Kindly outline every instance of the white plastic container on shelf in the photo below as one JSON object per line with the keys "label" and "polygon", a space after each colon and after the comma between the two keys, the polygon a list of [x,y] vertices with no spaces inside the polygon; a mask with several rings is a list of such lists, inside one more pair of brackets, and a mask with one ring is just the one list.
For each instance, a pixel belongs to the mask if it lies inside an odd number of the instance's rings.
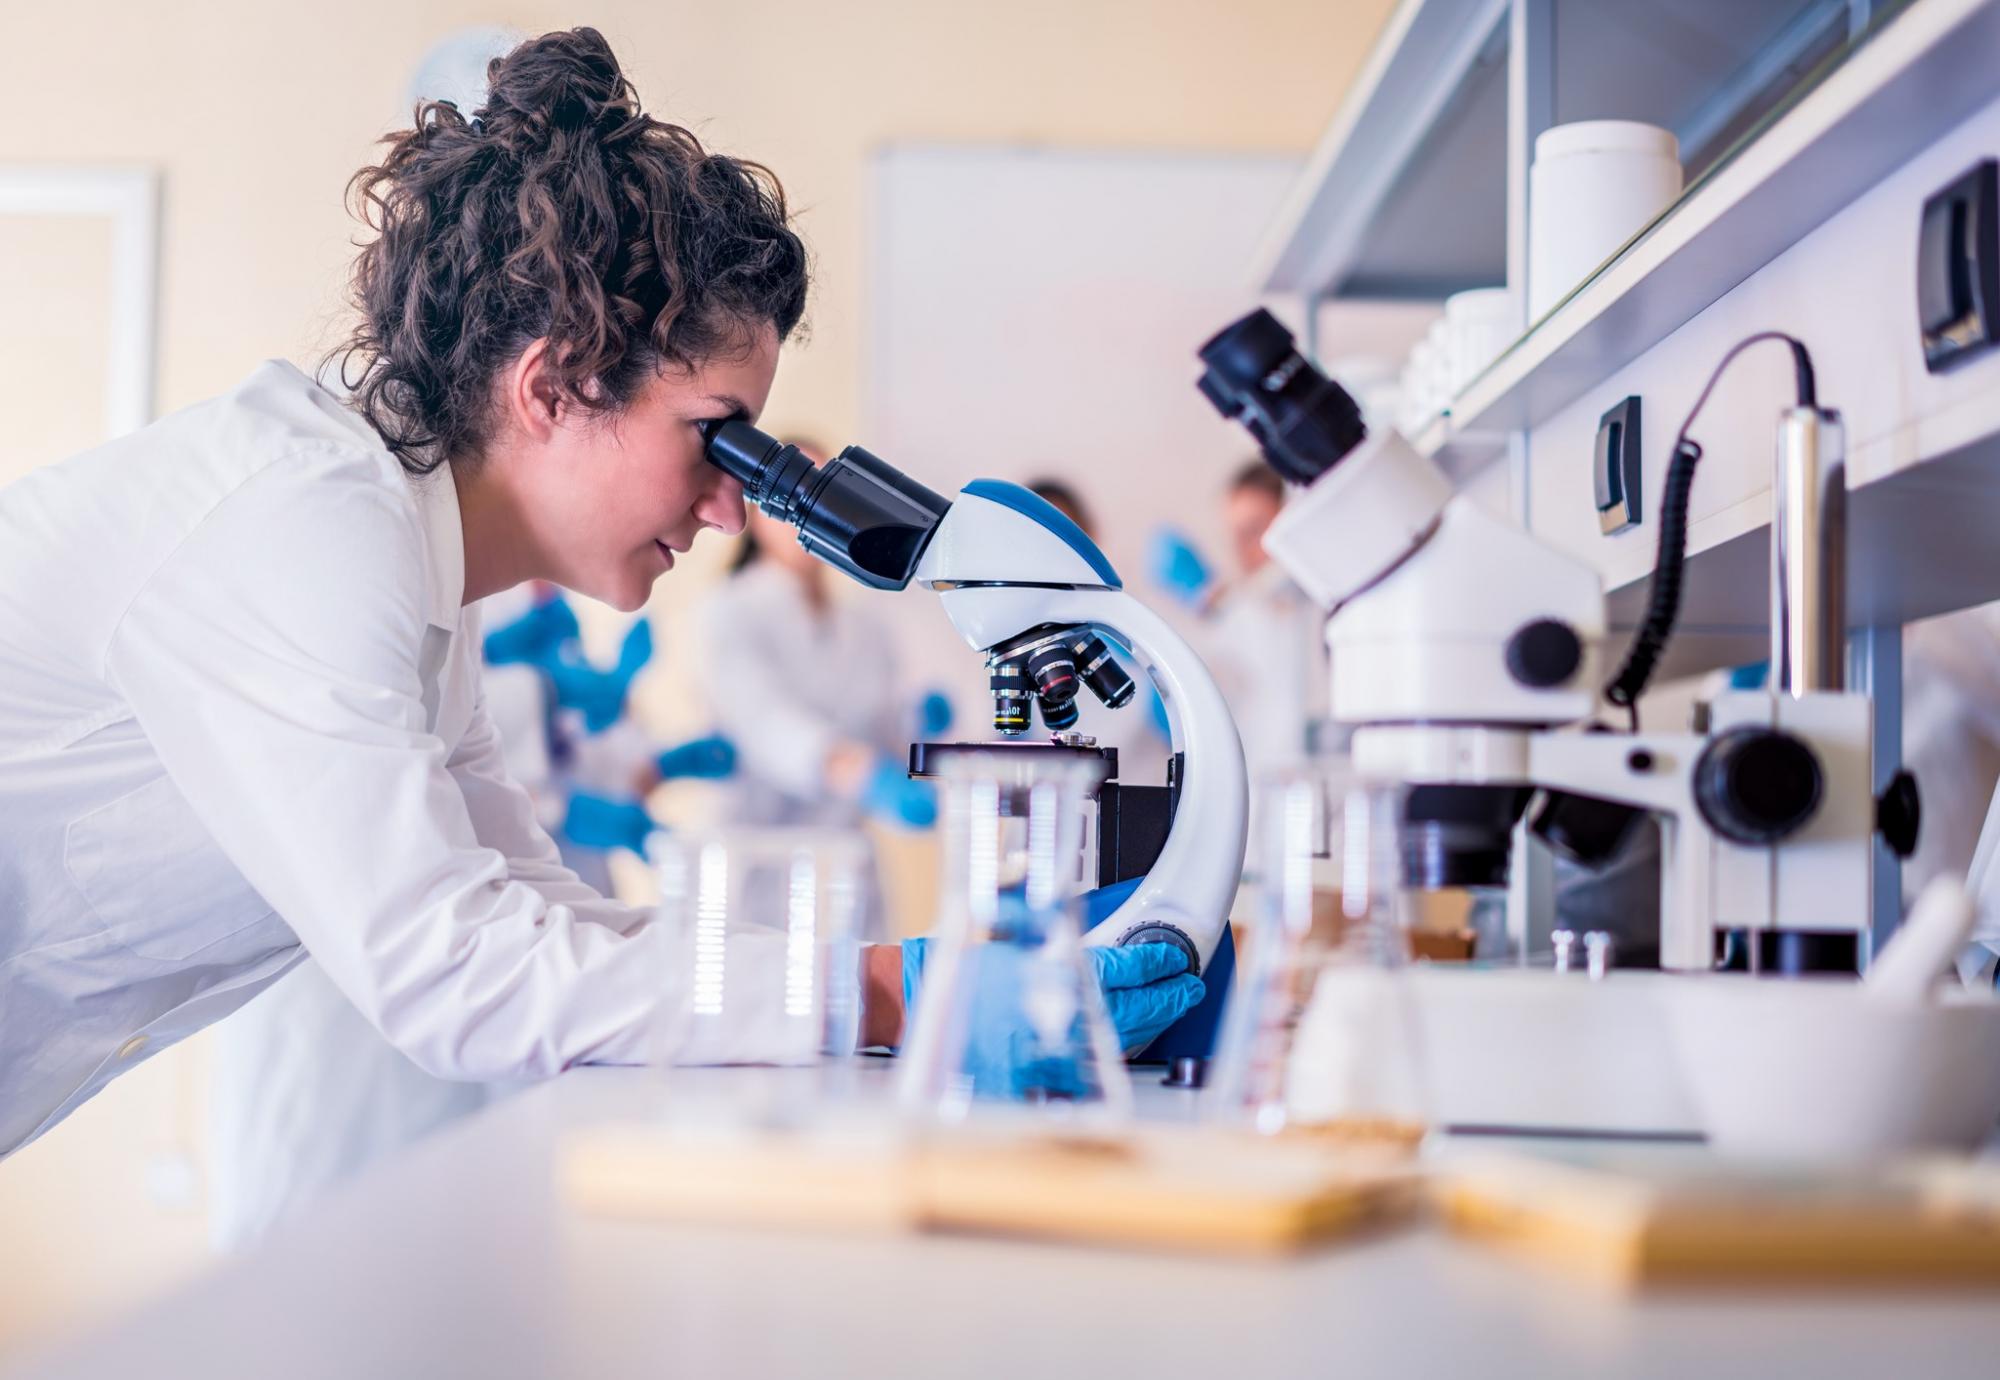
{"label": "white plastic container on shelf", "polygon": [[1461,291],[1447,298],[1443,309],[1446,326],[1447,396],[1453,398],[1507,348],[1519,334],[1514,295],[1504,288],[1487,288]]}
{"label": "white plastic container on shelf", "polygon": [[1641,122],[1604,120],[1564,124],[1545,131],[1537,140],[1530,178],[1529,271],[1529,320],[1537,320],[1679,196],[1683,183],[1677,139],[1671,131]]}

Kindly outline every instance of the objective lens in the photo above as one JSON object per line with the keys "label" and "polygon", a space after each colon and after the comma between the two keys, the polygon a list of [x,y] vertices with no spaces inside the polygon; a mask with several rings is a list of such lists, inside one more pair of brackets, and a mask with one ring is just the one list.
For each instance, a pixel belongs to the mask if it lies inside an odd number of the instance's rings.
{"label": "objective lens", "polygon": [[1057,641],[1035,649],[1027,658],[1025,668],[1046,706],[1072,702],[1077,689],[1077,669],[1072,648],[1065,642]]}
{"label": "objective lens", "polygon": [[1112,709],[1120,708],[1131,700],[1135,692],[1135,682],[1118,661],[1104,641],[1095,634],[1087,633],[1073,643],[1072,652],[1082,680],[1103,703]]}
{"label": "objective lens", "polygon": [[1025,733],[1031,725],[1031,702],[1033,687],[1018,662],[1007,661],[994,664],[989,680],[994,705],[993,722],[996,731],[1010,737]]}
{"label": "objective lens", "polygon": [[1072,697],[1059,701],[1052,701],[1045,697],[1038,697],[1043,722],[1048,729],[1054,732],[1065,731],[1075,726],[1079,719],[1079,710],[1076,698]]}

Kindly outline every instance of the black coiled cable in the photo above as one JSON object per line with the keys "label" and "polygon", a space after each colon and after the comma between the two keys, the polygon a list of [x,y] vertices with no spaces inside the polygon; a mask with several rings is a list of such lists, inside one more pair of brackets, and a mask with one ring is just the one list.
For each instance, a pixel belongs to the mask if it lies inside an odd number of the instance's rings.
{"label": "black coiled cable", "polygon": [[1764,341],[1783,341],[1792,351],[1799,407],[1816,407],[1816,383],[1810,356],[1802,342],[1782,332],[1766,331],[1745,338],[1730,349],[1713,371],[1678,433],[1662,494],[1658,554],[1646,612],[1620,667],[1605,691],[1606,699],[1630,713],[1632,731],[1638,732],[1637,702],[1661,660],[1676,623],[1684,584],[1689,505],[1695,469],[1704,451],[1688,434],[1726,369],[1746,348]]}

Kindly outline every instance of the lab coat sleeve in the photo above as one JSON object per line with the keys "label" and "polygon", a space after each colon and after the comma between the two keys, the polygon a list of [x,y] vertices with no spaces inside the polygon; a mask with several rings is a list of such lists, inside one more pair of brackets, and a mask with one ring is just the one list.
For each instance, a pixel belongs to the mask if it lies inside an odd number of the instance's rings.
{"label": "lab coat sleeve", "polygon": [[812,799],[824,792],[824,761],[840,739],[835,727],[816,706],[813,697],[844,693],[839,683],[792,684],[767,652],[768,631],[744,625],[743,610],[724,590],[711,598],[702,613],[703,654],[698,660],[703,687],[719,732],[736,744],[740,770],[795,798]]}
{"label": "lab coat sleeve", "polygon": [[441,661],[451,633],[429,624],[421,522],[401,496],[372,476],[357,480],[352,457],[300,455],[270,464],[215,508],[147,580],[111,633],[104,654],[105,681],[124,697],[171,778],[222,850],[294,931],[342,992],[390,1042],[434,1075],[485,1080],[550,1074],[577,1062],[639,1062],[677,1054],[685,985],[667,935],[648,926],[627,937],[509,877],[506,857],[481,842],[442,741],[428,728],[422,663]]}
{"label": "lab coat sleeve", "polygon": [[483,697],[472,722],[447,764],[466,804],[478,842],[504,855],[509,878],[531,887],[548,903],[568,906],[578,919],[629,934],[645,922],[648,913],[602,896],[562,863],[558,848],[536,817],[533,800],[506,769],[503,739],[486,710]]}

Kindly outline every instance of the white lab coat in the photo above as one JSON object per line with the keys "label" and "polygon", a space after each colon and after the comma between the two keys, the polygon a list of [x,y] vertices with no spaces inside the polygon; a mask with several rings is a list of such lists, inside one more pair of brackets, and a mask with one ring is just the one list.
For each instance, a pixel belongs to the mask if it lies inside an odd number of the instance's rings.
{"label": "white lab coat", "polygon": [[1937,875],[1967,876],[1979,909],[1974,944],[1958,964],[1962,975],[1972,985],[1990,989],[2000,957],[2000,872],[1991,855],[2000,845],[2000,798],[1995,797],[1995,782],[2000,779],[2000,604],[1990,604],[1910,625],[1904,637],[1904,764],[1917,776],[1921,802],[1921,825],[1916,853],[1904,864],[1902,884],[1906,905]]}
{"label": "white lab coat", "polygon": [[[310,958],[216,1029],[209,1106],[209,1219],[213,1243],[227,1249],[243,1248],[368,1165],[512,1090],[512,1085],[446,1080],[426,1073],[378,1034]],[[484,702],[501,740],[506,770],[534,801],[540,823],[551,830],[560,824],[575,771],[558,772],[551,758],[549,680],[532,666],[485,664],[480,674]],[[600,743],[591,765],[607,778],[597,789],[619,791],[651,749],[635,726],[621,719],[637,742]],[[563,862],[597,890],[609,892],[607,852],[561,846]],[[532,597],[526,585],[480,602],[481,624],[496,627],[524,614]]]}
{"label": "white lab coat", "polygon": [[[333,395],[287,363],[268,363],[235,391],[0,489],[0,974],[0,1155],[32,1141],[126,1068],[242,1005],[311,951],[335,986],[398,1048],[432,1075],[487,1080],[551,1074],[573,1063],[671,1057],[685,1028],[684,969],[674,938],[586,887],[562,867],[525,794],[505,776],[498,737],[479,702],[477,616],[463,608],[463,537],[449,473],[415,481]],[[758,1014],[746,1010],[742,1028],[706,1036],[706,1057],[764,1058]]]}
{"label": "white lab coat", "polygon": [[1197,644],[1235,720],[1242,743],[1250,788],[1247,864],[1254,867],[1263,845],[1263,800],[1267,783],[1285,771],[1301,767],[1308,758],[1308,722],[1326,716],[1328,703],[1327,654],[1322,635],[1324,615],[1274,562],[1269,562],[1226,589],[1209,613]]}
{"label": "white lab coat", "polygon": [[864,595],[831,598],[823,610],[812,608],[794,575],[768,562],[757,562],[733,575],[706,596],[699,619],[700,648],[695,663],[716,730],[737,745],[739,771],[727,787],[729,820],[749,826],[859,828],[864,816],[856,802],[828,791],[823,779],[824,760],[838,742],[861,742],[893,761],[905,762],[910,738],[907,688],[899,685],[893,638]]}

